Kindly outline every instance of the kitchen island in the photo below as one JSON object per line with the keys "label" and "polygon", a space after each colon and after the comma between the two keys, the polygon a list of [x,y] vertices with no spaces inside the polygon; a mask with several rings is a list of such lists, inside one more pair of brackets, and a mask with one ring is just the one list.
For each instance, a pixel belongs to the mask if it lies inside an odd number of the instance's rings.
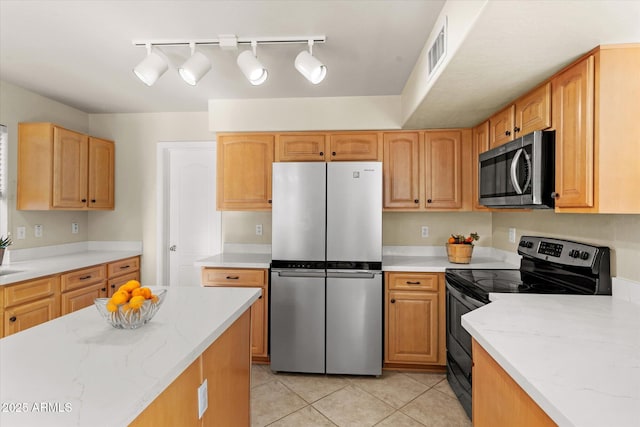
{"label": "kitchen island", "polygon": [[[179,413],[182,400],[197,411],[197,388],[208,375],[209,408],[203,417],[224,417],[224,409],[233,412],[233,408],[217,405],[214,393],[231,395],[239,391],[241,398],[233,407],[245,407],[248,422],[250,355],[249,307],[260,297],[260,290],[255,288],[216,288],[183,287],[169,288],[163,306],[148,324],[136,330],[121,330],[110,327],[93,306],[86,308],[0,340],[0,426],[102,426],[145,425],[145,417],[158,409]],[[161,408],[154,404],[164,391],[183,379],[187,371],[196,373],[192,391],[179,391],[180,400],[171,400]],[[217,377],[228,377],[240,375],[233,387],[221,389]],[[216,345],[224,340],[224,344],[237,343],[239,347],[225,348],[223,354],[216,354]],[[232,328],[240,334],[229,342],[226,335]],[[188,411],[188,415],[200,425],[197,412]],[[239,362],[243,366],[224,369],[225,364]]]}
{"label": "kitchen island", "polygon": [[[598,427],[603,426],[631,427],[640,425],[640,305],[608,296],[491,294],[492,303],[462,316],[462,324],[482,348],[555,424],[562,426]],[[508,413],[507,404],[493,388],[487,405],[498,405],[479,417],[476,399],[476,383],[481,382],[480,373],[476,372],[478,355],[474,352],[474,424],[498,426],[498,415]],[[507,425],[525,425],[510,418]],[[479,418],[488,419],[489,423],[481,423]]]}

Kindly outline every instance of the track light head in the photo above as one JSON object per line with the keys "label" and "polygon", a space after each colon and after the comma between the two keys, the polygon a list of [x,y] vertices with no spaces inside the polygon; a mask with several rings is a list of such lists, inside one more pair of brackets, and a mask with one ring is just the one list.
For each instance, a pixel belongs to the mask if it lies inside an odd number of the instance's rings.
{"label": "track light head", "polygon": [[326,66],[316,58],[313,56],[312,52],[313,40],[309,40],[309,51],[301,51],[296,57],[294,64],[296,69],[308,80],[313,84],[317,84],[324,80],[327,70]]}
{"label": "track light head", "polygon": [[250,42],[254,51],[244,51],[237,56],[237,63],[243,73],[252,85],[260,85],[265,82],[268,76],[267,70],[257,58],[256,55],[256,49],[257,43],[254,41]]}
{"label": "track light head", "polygon": [[194,87],[200,79],[211,69],[211,64],[208,58],[201,52],[195,50],[195,43],[190,43],[192,55],[178,70],[180,75],[185,82]]}
{"label": "track light head", "polygon": [[152,86],[168,69],[168,64],[164,57],[156,50],[152,48],[151,44],[147,44],[147,55],[133,70],[137,77],[148,86]]}

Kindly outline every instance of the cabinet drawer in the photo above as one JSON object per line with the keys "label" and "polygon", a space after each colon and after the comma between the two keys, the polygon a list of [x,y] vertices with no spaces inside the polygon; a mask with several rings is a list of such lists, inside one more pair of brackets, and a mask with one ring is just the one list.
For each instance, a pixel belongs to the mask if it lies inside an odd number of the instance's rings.
{"label": "cabinet drawer", "polygon": [[77,270],[67,273],[61,274],[61,292],[67,291],[80,288],[106,280],[106,267],[104,264]]}
{"label": "cabinet drawer", "polygon": [[107,269],[108,276],[109,278],[133,272],[134,271],[138,271],[140,267],[140,257],[133,257],[113,262],[108,264]]}
{"label": "cabinet drawer", "polygon": [[260,287],[264,285],[266,272],[262,269],[227,269],[203,268],[202,275],[202,284],[205,286],[239,286]]}
{"label": "cabinet drawer", "polygon": [[439,290],[438,279],[438,274],[432,273],[415,273],[389,273],[388,278],[388,289],[399,290],[424,290],[437,291]]}
{"label": "cabinet drawer", "polygon": [[5,286],[3,290],[4,298],[4,307],[8,307],[48,297],[55,294],[57,286],[58,280],[57,276],[51,276],[9,286]]}

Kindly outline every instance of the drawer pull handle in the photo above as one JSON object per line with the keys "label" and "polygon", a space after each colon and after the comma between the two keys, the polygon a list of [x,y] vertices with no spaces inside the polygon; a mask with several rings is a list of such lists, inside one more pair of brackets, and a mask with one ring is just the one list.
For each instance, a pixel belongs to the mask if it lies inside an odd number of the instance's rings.
{"label": "drawer pull handle", "polygon": [[14,322],[18,319],[17,318],[16,316],[12,316],[9,320],[10,322]]}
{"label": "drawer pull handle", "polygon": [[406,284],[409,285],[419,285],[422,283],[419,281],[406,281]]}
{"label": "drawer pull handle", "polygon": [[396,302],[396,300],[395,299],[391,299],[390,301],[392,304]]}
{"label": "drawer pull handle", "polygon": [[93,275],[88,275],[86,276],[80,277],[79,280],[86,280],[91,278],[92,276]]}
{"label": "drawer pull handle", "polygon": [[130,265],[126,265],[124,266],[120,266],[120,268],[121,270],[130,268]]}
{"label": "drawer pull handle", "polygon": [[239,276],[226,276],[226,279],[229,280],[238,280],[239,278]]}

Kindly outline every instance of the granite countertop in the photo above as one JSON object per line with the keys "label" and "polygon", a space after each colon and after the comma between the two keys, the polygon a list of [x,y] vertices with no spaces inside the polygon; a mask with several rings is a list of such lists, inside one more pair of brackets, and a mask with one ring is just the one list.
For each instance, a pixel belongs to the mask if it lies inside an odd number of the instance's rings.
{"label": "granite countertop", "polygon": [[602,426],[631,427],[640,425],[640,308],[637,304],[608,296],[538,295],[524,294],[490,294],[493,302],[462,317],[462,324],[479,343],[559,426],[598,427]]}
{"label": "granite countertop", "polygon": [[[518,269],[520,256],[491,248],[475,247],[475,252],[469,264],[455,264],[448,261],[445,248],[441,246],[436,247],[426,246],[385,246],[383,250],[382,269],[388,271],[435,272],[444,272],[446,268],[514,269]],[[242,245],[236,245],[225,249],[223,253],[197,260],[194,265],[201,267],[236,268],[269,268],[271,261],[270,246],[268,249],[251,247],[245,252]]]}
{"label": "granite countertop", "polygon": [[140,255],[142,255],[141,244],[120,244],[116,242],[112,244],[97,244],[93,245],[81,244],[64,245],[40,248],[29,250],[33,256],[26,258],[11,254],[11,261],[0,266],[0,287],[6,285],[36,278],[106,263]]}
{"label": "granite countertop", "polygon": [[[0,399],[7,410],[0,411],[0,425],[9,426],[122,426],[130,423],[246,310],[260,295],[259,288],[217,288],[181,287],[169,288],[163,305],[151,322],[136,330],[122,330],[113,328],[102,318],[94,307],[86,308],[0,340]],[[42,403],[52,405],[55,409],[44,412],[34,412]],[[15,412],[15,407],[27,410],[20,413]]]}

